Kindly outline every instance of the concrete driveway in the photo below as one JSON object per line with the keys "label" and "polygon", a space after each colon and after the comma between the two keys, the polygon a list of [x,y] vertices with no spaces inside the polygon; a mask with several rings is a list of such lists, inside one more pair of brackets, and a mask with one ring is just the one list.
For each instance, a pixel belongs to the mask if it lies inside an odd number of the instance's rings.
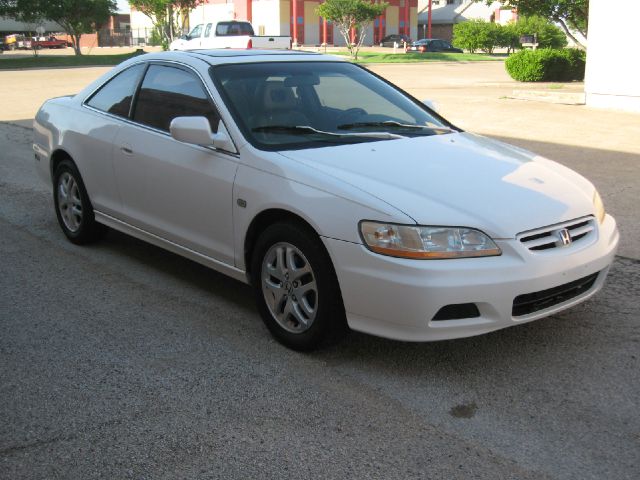
{"label": "concrete driveway", "polygon": [[97,246],[78,247],[66,242],[55,221],[50,191],[34,177],[28,125],[40,102],[47,97],[75,92],[106,69],[77,69],[0,72],[0,121],[0,147],[0,478],[130,478],[134,479],[213,478],[282,478],[635,479],[640,465],[640,375],[638,315],[640,308],[640,250],[637,239],[640,144],[636,133],[640,117],[571,106],[527,103],[504,98],[514,86],[495,63],[370,67],[417,96],[436,99],[446,117],[470,130],[501,138],[559,160],[594,180],[623,231],[623,243],[603,292],[581,306],[544,320],[470,339],[424,344],[394,342],[354,333],[330,349],[305,356],[286,350],[272,340],[259,320],[249,288],[181,258],[113,231]]}

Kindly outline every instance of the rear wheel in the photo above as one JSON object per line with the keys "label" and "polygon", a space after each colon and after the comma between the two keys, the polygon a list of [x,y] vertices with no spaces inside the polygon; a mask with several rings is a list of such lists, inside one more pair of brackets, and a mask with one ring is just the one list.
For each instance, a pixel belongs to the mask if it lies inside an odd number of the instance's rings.
{"label": "rear wheel", "polygon": [[297,350],[312,350],[345,332],[345,319],[343,303],[336,277],[330,260],[322,244],[316,235],[297,225],[289,223],[278,223],[267,228],[258,239],[252,258],[253,280],[259,311],[267,327],[277,340],[290,348]]}
{"label": "rear wheel", "polygon": [[93,209],[81,177],[74,163],[68,158],[59,163],[54,172],[54,204],[59,225],[68,239],[75,244],[86,244],[97,240],[102,237],[106,230],[106,227],[96,222]]}

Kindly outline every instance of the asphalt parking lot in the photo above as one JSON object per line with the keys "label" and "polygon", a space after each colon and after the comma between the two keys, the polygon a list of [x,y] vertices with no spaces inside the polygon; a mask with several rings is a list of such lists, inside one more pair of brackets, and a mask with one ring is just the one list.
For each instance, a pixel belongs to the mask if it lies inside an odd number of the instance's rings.
{"label": "asphalt parking lot", "polygon": [[567,164],[593,180],[620,226],[623,241],[604,290],[590,301],[548,319],[470,339],[424,344],[395,342],[354,333],[333,348],[307,355],[286,350],[270,338],[257,315],[250,288],[186,260],[113,231],[98,245],[81,248],[67,243],[57,225],[48,188],[37,181],[32,164],[30,121],[43,98],[75,92],[105,70],[100,68],[0,72],[0,387],[0,478],[337,478],[636,479],[640,474],[640,347],[639,163],[638,115],[507,99],[516,85],[493,63],[375,66],[371,68],[419,97],[437,100],[444,115],[468,130],[501,138]]}

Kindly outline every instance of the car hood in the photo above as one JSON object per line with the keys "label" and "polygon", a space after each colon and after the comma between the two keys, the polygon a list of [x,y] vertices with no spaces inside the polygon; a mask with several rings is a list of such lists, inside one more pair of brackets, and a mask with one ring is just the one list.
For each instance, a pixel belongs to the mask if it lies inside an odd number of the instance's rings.
{"label": "car hood", "polygon": [[592,214],[593,185],[570,169],[526,151],[491,139],[467,133],[455,133],[323,148],[282,152],[284,156],[318,170],[380,199],[414,219],[418,224],[461,226],[479,228],[495,238],[514,238],[517,233]]}

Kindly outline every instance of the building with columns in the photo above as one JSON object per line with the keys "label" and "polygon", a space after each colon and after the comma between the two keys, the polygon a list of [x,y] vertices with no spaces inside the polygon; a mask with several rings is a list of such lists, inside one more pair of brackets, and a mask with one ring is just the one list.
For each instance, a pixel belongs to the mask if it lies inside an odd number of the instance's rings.
{"label": "building with columns", "polygon": [[[317,15],[316,9],[321,2],[316,0],[206,0],[203,4],[193,9],[189,14],[188,23],[190,29],[199,24],[229,20],[247,20],[251,22],[257,35],[289,35],[297,44],[310,46],[323,44],[340,46],[346,43],[337,30],[334,32],[333,25]],[[377,44],[385,36],[391,34],[407,34],[413,39],[417,38],[417,0],[386,0],[389,5],[384,14],[376,19],[366,32],[364,44],[369,45]],[[131,17],[132,29],[150,27],[150,21],[142,13],[133,11]]]}

